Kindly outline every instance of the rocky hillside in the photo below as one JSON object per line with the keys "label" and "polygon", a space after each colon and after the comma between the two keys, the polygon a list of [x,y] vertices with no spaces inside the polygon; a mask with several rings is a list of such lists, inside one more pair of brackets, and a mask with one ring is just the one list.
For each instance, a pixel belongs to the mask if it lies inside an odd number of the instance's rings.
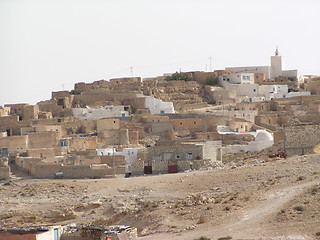
{"label": "rocky hillside", "polygon": [[0,226],[24,226],[52,224],[64,224],[75,223],[80,226],[95,225],[125,224],[137,227],[141,239],[197,239],[201,236],[205,236],[211,239],[316,239],[320,234],[319,222],[320,216],[320,172],[319,153],[314,155],[295,157],[287,159],[253,159],[244,162],[239,166],[230,162],[224,167],[216,169],[164,175],[114,179],[78,180],[23,180],[18,178],[9,182],[2,181],[0,185]]}

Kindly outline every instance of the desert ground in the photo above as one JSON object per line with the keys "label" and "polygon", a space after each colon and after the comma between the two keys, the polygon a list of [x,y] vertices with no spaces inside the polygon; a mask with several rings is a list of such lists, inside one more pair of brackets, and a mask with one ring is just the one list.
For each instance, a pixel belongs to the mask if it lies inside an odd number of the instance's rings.
{"label": "desert ground", "polygon": [[232,155],[223,166],[215,168],[174,174],[108,179],[86,179],[78,180],[62,179],[58,180],[38,179],[32,179],[24,175],[18,176],[9,181],[0,181],[0,227],[18,226],[57,225],[75,224],[79,226],[124,224],[137,227],[140,240],[169,239],[174,240],[179,239],[188,240],[198,239],[202,236],[213,239],[320,239],[320,154],[293,157],[285,159],[275,158],[270,158],[256,154],[233,161]]}

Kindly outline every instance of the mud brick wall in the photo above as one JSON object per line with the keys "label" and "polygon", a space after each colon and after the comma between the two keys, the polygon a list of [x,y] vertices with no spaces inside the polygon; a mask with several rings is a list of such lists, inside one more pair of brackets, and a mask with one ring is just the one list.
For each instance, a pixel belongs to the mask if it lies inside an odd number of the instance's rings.
{"label": "mud brick wall", "polygon": [[285,143],[286,151],[289,156],[296,154],[301,155],[305,154],[312,153],[315,146],[320,144],[320,125],[301,125],[299,126],[295,126],[285,127],[284,131],[285,133]]}
{"label": "mud brick wall", "polygon": [[131,165],[131,169],[132,175],[142,175],[144,172],[144,161],[136,161],[138,162],[133,162]]}
{"label": "mud brick wall", "polygon": [[152,161],[152,166],[153,174],[163,174],[168,173],[168,161]]}

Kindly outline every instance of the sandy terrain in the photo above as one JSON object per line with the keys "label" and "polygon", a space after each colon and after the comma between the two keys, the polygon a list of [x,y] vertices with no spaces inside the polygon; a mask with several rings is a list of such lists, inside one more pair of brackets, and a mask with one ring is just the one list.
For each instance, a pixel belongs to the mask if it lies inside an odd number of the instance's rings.
{"label": "sandy terrain", "polygon": [[308,155],[310,156],[295,157],[284,160],[278,159],[261,160],[252,159],[241,164],[229,164],[221,169],[152,176],[148,176],[129,178],[86,180],[31,180],[23,179],[0,183],[0,226],[25,226],[51,224],[64,224],[75,223],[79,225],[124,224],[134,226],[138,228],[140,239],[146,240],[151,239],[198,239],[201,235],[213,239],[315,239],[320,233],[320,154]]}

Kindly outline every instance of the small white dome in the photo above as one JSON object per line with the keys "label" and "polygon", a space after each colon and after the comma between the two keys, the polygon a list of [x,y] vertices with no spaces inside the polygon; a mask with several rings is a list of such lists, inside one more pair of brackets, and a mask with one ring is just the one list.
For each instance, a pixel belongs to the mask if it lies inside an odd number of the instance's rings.
{"label": "small white dome", "polygon": [[272,134],[264,130],[261,131],[260,130],[256,136],[255,141],[273,141],[274,139]]}

